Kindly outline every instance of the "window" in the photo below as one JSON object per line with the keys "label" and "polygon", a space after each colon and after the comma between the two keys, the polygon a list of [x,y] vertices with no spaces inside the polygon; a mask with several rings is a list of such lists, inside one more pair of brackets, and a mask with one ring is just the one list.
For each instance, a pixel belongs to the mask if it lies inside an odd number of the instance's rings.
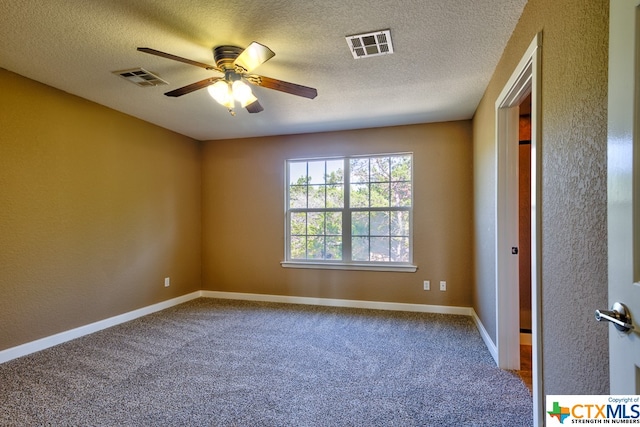
{"label": "window", "polygon": [[415,269],[412,264],[412,155],[407,153],[342,158],[300,159],[286,161],[286,259],[283,266],[324,266],[328,268],[346,268],[353,267],[379,269]]}

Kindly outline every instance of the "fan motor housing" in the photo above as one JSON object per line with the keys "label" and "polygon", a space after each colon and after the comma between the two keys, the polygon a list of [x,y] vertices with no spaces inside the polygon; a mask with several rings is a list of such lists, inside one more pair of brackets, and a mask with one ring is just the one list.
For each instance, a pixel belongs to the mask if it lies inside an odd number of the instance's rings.
{"label": "fan motor housing", "polygon": [[227,45],[217,46],[218,47],[213,48],[213,54],[215,62],[217,67],[223,70],[231,70],[234,68],[233,63],[238,56],[245,49],[235,46]]}

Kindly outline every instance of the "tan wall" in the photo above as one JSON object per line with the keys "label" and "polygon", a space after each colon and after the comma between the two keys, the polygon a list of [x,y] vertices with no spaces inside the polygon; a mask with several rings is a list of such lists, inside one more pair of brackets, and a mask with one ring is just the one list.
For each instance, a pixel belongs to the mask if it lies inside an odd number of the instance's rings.
{"label": "tan wall", "polygon": [[607,330],[592,320],[595,308],[607,306],[606,183],[608,19],[609,0],[529,0],[498,65],[473,120],[474,148],[474,166],[476,287],[474,297],[474,308],[490,334],[495,340],[495,259],[493,247],[495,232],[495,101],[536,34],[542,31],[542,138],[541,142],[542,174],[541,202],[542,228],[542,330],[544,394],[608,394],[609,387],[607,351]]}
{"label": "tan wall", "polygon": [[[190,139],[0,69],[0,234],[0,350],[106,318],[200,289],[201,228],[200,223],[200,144]],[[164,276],[171,276],[172,284],[168,289],[163,286]]]}
{"label": "tan wall", "polygon": [[[472,249],[472,161],[471,122],[455,122],[326,133],[206,142],[203,147],[203,287],[208,290],[377,301],[470,306],[473,286]],[[383,153],[409,151],[414,152],[414,262],[420,269],[415,273],[404,273],[292,269],[280,267],[284,254],[284,165],[287,158]],[[448,289],[445,293],[436,289],[439,280],[448,281]],[[432,280],[432,291],[422,291],[422,280]]]}

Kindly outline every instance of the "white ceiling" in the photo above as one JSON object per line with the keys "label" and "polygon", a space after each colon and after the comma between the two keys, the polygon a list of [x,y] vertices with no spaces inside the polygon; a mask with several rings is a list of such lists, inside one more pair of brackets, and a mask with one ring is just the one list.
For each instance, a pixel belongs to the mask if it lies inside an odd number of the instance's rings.
{"label": "white ceiling", "polygon": [[[349,129],[454,120],[471,118],[527,0],[398,0],[385,2],[368,0],[246,0],[242,1],[194,0],[0,0],[0,67],[62,90],[199,140],[207,140]],[[148,47],[213,65],[212,47],[219,45],[246,46],[254,40],[272,48],[276,56],[256,69],[253,73],[317,88],[319,96],[312,100],[260,87],[253,89],[265,111],[254,115],[240,108],[234,118],[202,89],[177,98],[165,97],[163,93],[220,73],[139,52],[136,47]],[[344,36],[390,28],[395,54],[354,60]],[[139,88],[110,72],[142,66],[171,83],[167,86]]]}

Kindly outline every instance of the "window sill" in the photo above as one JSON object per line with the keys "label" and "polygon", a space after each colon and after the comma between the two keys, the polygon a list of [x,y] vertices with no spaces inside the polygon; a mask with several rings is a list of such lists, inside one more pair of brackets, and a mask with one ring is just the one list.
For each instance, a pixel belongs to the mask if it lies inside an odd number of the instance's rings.
{"label": "window sill", "polygon": [[416,272],[418,267],[414,265],[382,264],[369,264],[335,263],[306,262],[292,261],[281,261],[281,266],[285,268],[312,269],[346,270],[378,271],[393,272],[407,272],[411,273]]}

